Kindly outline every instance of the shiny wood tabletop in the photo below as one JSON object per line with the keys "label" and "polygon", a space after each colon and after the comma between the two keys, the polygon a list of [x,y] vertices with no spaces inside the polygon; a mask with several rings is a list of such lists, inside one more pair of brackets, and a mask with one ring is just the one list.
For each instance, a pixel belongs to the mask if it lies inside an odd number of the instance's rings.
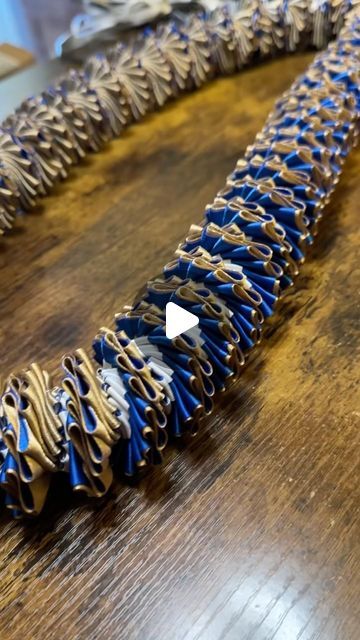
{"label": "shiny wood tabletop", "polygon": [[[262,343],[240,378],[218,401],[216,412],[203,425],[196,439],[170,443],[163,466],[149,471],[138,483],[118,479],[109,497],[99,503],[72,497],[66,486],[56,483],[44,514],[37,522],[15,523],[3,512],[0,524],[0,639],[155,640],[358,640],[360,624],[359,430],[360,420],[359,381],[359,185],[360,150],[352,153],[320,230],[316,244],[292,291],[283,299]],[[111,324],[114,313],[121,310],[148,277],[159,272],[191,224],[200,220],[202,213],[264,121],[275,100],[312,58],[307,54],[275,61],[213,83],[152,115],[71,172],[71,176],[0,241],[0,347],[2,376],[36,359],[58,379],[61,353],[79,346],[89,347],[98,327]]]}

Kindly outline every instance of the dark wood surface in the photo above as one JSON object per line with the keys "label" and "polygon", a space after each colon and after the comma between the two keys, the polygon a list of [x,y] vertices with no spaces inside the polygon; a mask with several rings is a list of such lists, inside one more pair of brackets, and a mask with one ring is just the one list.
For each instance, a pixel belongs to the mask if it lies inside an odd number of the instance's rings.
{"label": "dark wood surface", "polygon": [[[0,525],[0,639],[213,640],[358,640],[360,623],[359,448],[359,299],[358,220],[360,151],[355,151],[349,159],[315,247],[296,284],[284,301],[260,348],[238,381],[219,400],[215,414],[205,423],[196,439],[170,446],[163,467],[151,471],[134,487],[118,481],[108,499],[96,504],[71,497],[64,486],[51,493],[51,504],[38,522],[19,524],[2,515]],[[232,78],[220,80],[153,115],[78,168],[32,214],[17,223],[15,232],[0,240],[0,346],[2,375],[36,359],[57,376],[60,354],[79,345],[89,346],[98,326],[111,323],[112,315],[132,299],[134,292],[167,261],[192,222],[196,222],[262,124],[275,99],[312,58],[304,55],[275,61]]]}

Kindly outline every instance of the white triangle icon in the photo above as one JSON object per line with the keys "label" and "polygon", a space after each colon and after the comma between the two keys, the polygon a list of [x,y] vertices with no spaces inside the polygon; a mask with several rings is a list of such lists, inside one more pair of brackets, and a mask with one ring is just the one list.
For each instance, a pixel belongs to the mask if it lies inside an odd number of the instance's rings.
{"label": "white triangle icon", "polygon": [[166,304],[166,336],[168,339],[172,339],[194,327],[199,324],[199,318],[195,315],[174,303],[170,302]]}

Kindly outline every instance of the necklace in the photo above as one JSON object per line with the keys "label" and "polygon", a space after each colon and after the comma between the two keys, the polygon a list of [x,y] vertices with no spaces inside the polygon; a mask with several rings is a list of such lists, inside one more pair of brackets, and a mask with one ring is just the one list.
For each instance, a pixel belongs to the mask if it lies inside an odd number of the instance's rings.
{"label": "necklace", "polygon": [[[7,379],[1,401],[0,482],[14,515],[36,515],[42,510],[54,472],[67,472],[72,487],[95,497],[105,494],[111,484],[114,465],[130,476],[146,465],[159,462],[169,434],[180,437],[185,431],[195,432],[202,418],[211,412],[215,392],[225,388],[229,379],[239,374],[247,356],[260,340],[264,320],[273,313],[277,299],[293,282],[315,233],[320,216],[339,178],[344,160],[356,140],[360,105],[359,69],[360,15],[356,9],[350,13],[338,37],[277,102],[264,127],[206,212],[202,225],[192,226],[186,240],[178,247],[174,260],[165,266],[163,277],[150,281],[140,302],[116,316],[116,330],[101,329],[93,341],[94,360],[82,348],[64,357],[62,386],[52,388],[48,373],[36,364]],[[168,81],[174,83],[181,66],[167,62],[171,78],[160,67],[136,63],[121,47],[122,63],[130,70],[121,84],[124,107],[131,108],[133,117],[140,117],[144,105],[164,98]],[[94,91],[91,99],[80,92],[71,73],[64,86],[74,102],[68,113],[74,132],[71,149],[80,155],[83,131],[94,149],[106,138],[103,120],[96,120],[97,108],[109,94]],[[206,48],[199,45],[195,55],[188,53],[201,36],[188,37],[184,50],[192,70],[182,76],[185,88],[189,76],[195,85],[206,80],[215,68],[224,73],[223,61],[243,54],[246,40],[241,38],[236,50],[224,45],[225,58],[199,55]],[[170,341],[165,334],[165,306],[171,301],[199,317],[199,327]],[[19,199],[29,203],[30,184],[19,171],[12,151],[8,151],[18,176]],[[209,24],[196,17],[196,33],[204,32],[209,43]],[[88,131],[76,121],[75,101],[87,123]],[[108,107],[112,117],[112,132],[120,122],[120,117]],[[50,109],[59,108],[57,92],[48,92],[55,97]],[[176,90],[183,88],[177,79]]]}
{"label": "necklace", "polygon": [[159,26],[155,31],[147,29],[127,46],[120,44],[105,55],[92,56],[81,69],[72,70],[40,95],[27,100],[0,126],[0,233],[11,228],[16,215],[32,208],[40,197],[46,195],[57,181],[66,177],[72,165],[82,160],[87,153],[97,151],[109,140],[120,135],[123,129],[155,108],[159,108],[183,91],[198,88],[215,76],[232,73],[257,60],[308,46],[323,48],[328,40],[341,29],[346,14],[358,4],[358,0],[244,0],[240,3],[233,2],[198,16],[180,14],[172,21]]}

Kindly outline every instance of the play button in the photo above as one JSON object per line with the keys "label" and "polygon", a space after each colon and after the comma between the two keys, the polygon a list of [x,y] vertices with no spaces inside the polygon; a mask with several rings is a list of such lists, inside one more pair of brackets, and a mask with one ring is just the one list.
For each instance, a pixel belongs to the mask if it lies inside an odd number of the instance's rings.
{"label": "play button", "polygon": [[189,330],[199,324],[199,318],[195,315],[174,303],[170,302],[166,304],[166,336],[168,339],[172,339]]}

